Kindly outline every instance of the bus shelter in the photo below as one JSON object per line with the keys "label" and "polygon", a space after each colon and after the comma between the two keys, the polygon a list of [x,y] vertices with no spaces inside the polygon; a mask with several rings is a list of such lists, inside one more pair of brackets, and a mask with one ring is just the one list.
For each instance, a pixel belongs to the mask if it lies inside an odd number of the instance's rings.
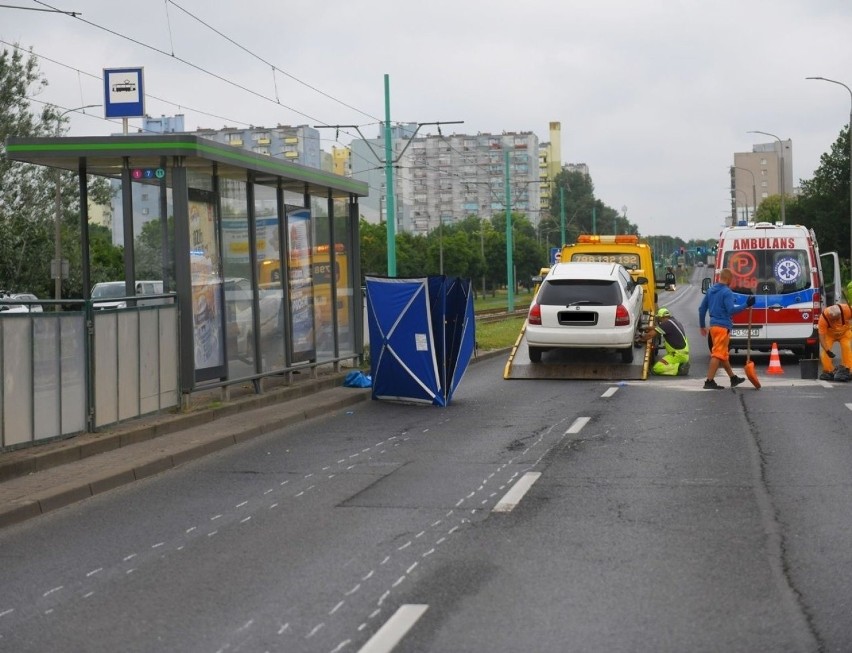
{"label": "bus shelter", "polygon": [[[129,300],[126,307],[100,311],[91,296],[91,264],[88,239],[87,174],[120,181],[120,214],[112,218],[124,231],[124,285],[128,299],[138,295],[133,233],[138,235],[142,222],[159,220],[162,258],[162,293],[174,296],[177,357],[175,387],[185,399],[195,390],[251,380],[259,393],[263,377],[362,357],[363,331],[359,259],[358,198],[367,195],[368,187],[363,182],[186,134],[8,139],[5,147],[8,159],[73,171],[79,176],[83,307],[98,319],[149,308],[148,302]],[[117,359],[125,349],[119,341],[125,332],[119,320],[113,318]],[[97,386],[101,371],[89,368],[90,386]],[[109,418],[94,420],[94,427],[122,419],[121,413]],[[90,391],[91,411],[97,413],[96,391]],[[143,197],[156,210],[139,210]],[[119,371],[114,381],[122,388],[121,364],[115,363]],[[95,354],[87,356],[87,364],[94,366]]]}

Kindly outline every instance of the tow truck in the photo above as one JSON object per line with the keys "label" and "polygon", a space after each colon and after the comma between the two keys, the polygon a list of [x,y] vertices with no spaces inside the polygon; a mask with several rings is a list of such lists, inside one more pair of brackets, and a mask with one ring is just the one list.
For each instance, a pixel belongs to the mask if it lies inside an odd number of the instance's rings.
{"label": "tow truck", "polygon": [[[623,363],[619,354],[603,352],[598,350],[556,349],[544,353],[540,363],[533,363],[529,358],[525,335],[526,321],[510,353],[504,369],[504,379],[589,379],[612,380],[646,380],[651,362],[652,348],[649,342],[638,346],[643,350],[634,357],[634,362],[629,364]],[[640,241],[639,237],[634,235],[609,236],[605,235],[580,235],[576,243],[563,246],[558,258],[560,262],[581,261],[599,261],[619,263],[629,270],[633,277],[644,276],[649,280],[645,292],[643,325],[653,327],[657,304],[657,285],[654,274],[653,255],[649,244]],[[545,267],[533,278],[535,295],[549,268]]]}

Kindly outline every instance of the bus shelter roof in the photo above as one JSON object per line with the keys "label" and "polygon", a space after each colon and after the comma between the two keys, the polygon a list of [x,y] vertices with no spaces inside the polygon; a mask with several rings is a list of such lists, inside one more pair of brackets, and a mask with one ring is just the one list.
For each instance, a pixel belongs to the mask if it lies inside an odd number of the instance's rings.
{"label": "bus shelter roof", "polygon": [[216,163],[218,174],[227,178],[246,179],[246,171],[253,172],[254,183],[276,185],[280,178],[285,190],[326,197],[330,189],[333,199],[345,199],[351,196],[367,196],[369,192],[367,183],[321,170],[212,141],[192,134],[138,135],[93,137],[8,138],[6,142],[6,157],[11,160],[78,172],[80,159],[86,158],[86,170],[87,174],[120,179],[125,158],[130,158],[132,168],[159,169],[163,157],[183,157],[183,163],[187,168],[209,169],[210,163]]}

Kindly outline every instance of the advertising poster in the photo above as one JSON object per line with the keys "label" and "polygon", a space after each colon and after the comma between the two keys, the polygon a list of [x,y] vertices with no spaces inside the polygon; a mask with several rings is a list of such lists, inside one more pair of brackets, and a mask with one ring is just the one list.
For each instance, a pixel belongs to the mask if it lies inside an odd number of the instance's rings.
{"label": "advertising poster", "polygon": [[315,331],[313,304],[312,251],[310,224],[311,213],[306,209],[301,209],[288,214],[289,254],[289,274],[292,329],[292,337],[291,350],[293,362],[309,361],[316,358]]}
{"label": "advertising poster", "polygon": [[190,253],[192,292],[195,371],[199,371],[224,365],[224,343],[222,335],[222,311],[221,298],[222,280],[219,271],[219,254],[215,232],[215,210],[212,204],[200,201],[190,200],[189,205],[190,227],[193,248]]}
{"label": "advertising poster", "polygon": [[[256,217],[256,237],[257,259],[259,266],[259,282],[261,286],[280,280],[280,264],[278,220],[276,216]],[[247,224],[246,219],[223,219],[222,224],[223,256],[226,267],[236,265],[246,265],[250,263],[248,236],[246,232]]]}

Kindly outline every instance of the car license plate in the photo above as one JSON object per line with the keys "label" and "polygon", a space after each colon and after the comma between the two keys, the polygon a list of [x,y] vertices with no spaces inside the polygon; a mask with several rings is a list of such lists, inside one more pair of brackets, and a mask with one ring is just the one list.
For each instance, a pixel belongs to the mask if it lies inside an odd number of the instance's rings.
{"label": "car license plate", "polygon": [[[748,329],[746,328],[733,328],[731,331],[731,337],[745,337],[749,336]],[[750,335],[752,337],[758,337],[760,333],[760,328],[752,328]]]}

